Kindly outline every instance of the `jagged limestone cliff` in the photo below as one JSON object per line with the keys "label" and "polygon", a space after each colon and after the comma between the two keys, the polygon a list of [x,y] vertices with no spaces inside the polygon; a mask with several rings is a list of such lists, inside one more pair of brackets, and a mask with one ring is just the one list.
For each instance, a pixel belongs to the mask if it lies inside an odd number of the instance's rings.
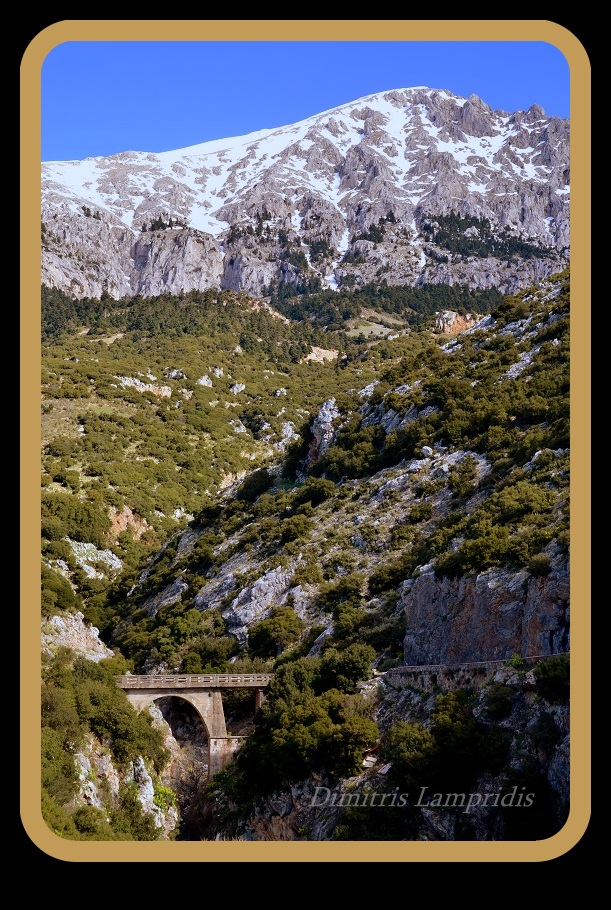
{"label": "jagged limestone cliff", "polygon": [[388,285],[444,283],[514,292],[561,269],[569,259],[569,121],[547,117],[539,106],[512,113],[492,110],[480,97],[461,98],[447,91],[417,87],[375,94],[286,127],[159,154],[132,152],[80,162],[47,162],[42,169],[42,283],[77,296],[149,295],[210,287],[241,290],[260,298],[275,288],[318,286],[325,288],[358,286],[384,280]]}

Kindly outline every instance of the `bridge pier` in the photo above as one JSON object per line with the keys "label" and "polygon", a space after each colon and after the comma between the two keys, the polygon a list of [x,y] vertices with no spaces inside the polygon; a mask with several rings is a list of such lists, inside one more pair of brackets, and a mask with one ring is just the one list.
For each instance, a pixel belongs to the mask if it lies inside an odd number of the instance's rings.
{"label": "bridge pier", "polygon": [[209,737],[209,757],[208,774],[209,778],[222,769],[233,757],[235,753],[246,737],[238,736],[232,736],[228,737]]}

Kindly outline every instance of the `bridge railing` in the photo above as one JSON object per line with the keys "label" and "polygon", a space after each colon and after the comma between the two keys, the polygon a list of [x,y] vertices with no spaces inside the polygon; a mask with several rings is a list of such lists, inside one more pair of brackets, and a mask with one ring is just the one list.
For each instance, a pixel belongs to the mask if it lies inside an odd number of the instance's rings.
{"label": "bridge railing", "polygon": [[141,688],[145,689],[170,688],[207,688],[240,687],[258,688],[267,686],[273,678],[273,674],[199,674],[135,675],[128,674],[114,677],[118,687],[125,689]]}

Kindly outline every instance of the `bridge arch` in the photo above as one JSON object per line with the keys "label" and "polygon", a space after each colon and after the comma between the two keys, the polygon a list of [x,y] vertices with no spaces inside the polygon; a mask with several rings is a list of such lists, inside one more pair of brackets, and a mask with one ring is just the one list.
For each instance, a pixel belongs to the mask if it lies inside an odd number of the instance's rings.
{"label": "bridge arch", "polygon": [[182,689],[171,691],[166,688],[152,689],[125,689],[126,696],[138,713],[146,709],[156,701],[169,695],[179,698],[191,704],[201,719],[203,723],[209,738],[218,737],[227,737],[226,725],[220,690]]}
{"label": "bridge arch", "polygon": [[126,696],[136,711],[141,712],[161,698],[175,696],[191,704],[201,719],[208,736],[208,774],[210,778],[231,759],[243,741],[245,736],[228,736],[221,693],[223,687],[247,687],[255,690],[256,708],[263,702],[263,690],[270,683],[271,675],[253,674],[235,675],[223,674],[191,675],[137,676],[129,674],[114,678],[117,685],[125,691]]}

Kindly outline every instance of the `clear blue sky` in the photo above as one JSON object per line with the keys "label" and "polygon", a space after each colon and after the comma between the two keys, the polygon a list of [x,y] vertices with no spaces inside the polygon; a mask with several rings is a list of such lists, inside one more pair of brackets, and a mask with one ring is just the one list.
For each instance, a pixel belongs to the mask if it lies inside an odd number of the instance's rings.
{"label": "clear blue sky", "polygon": [[256,41],[250,42],[75,41],[58,44],[45,58],[42,69],[42,161],[77,160],[132,150],[157,152],[183,148],[210,140],[286,125],[375,92],[420,85],[447,90],[462,96],[477,95],[493,108],[513,112],[537,103],[551,116],[569,117],[570,68],[564,54],[551,43],[539,41],[396,41]]}

